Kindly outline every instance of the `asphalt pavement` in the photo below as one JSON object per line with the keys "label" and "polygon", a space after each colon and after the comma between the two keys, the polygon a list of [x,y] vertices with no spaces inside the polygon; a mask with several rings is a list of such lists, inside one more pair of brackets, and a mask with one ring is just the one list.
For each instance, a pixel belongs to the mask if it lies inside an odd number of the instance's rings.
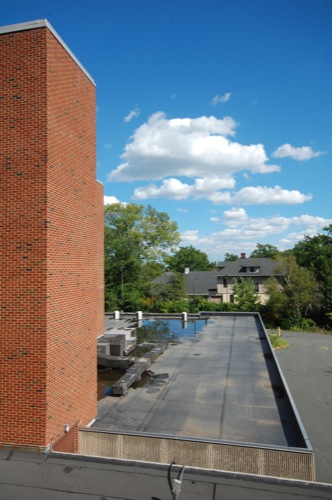
{"label": "asphalt pavement", "polygon": [[289,347],[275,351],[283,373],[306,431],[314,450],[316,465],[316,479],[321,482],[332,483],[332,335],[328,335],[316,333],[290,332],[283,332],[284,337],[289,341]]}

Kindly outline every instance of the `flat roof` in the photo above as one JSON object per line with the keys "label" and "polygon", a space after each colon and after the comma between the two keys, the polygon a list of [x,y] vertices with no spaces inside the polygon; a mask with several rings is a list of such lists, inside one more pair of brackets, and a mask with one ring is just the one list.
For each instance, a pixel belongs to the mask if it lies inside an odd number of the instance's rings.
{"label": "flat roof", "polygon": [[[92,428],[117,432],[153,434],[209,440],[247,443],[260,446],[291,447],[313,451],[271,347],[259,315],[255,314],[224,313],[219,315],[206,316],[206,325],[193,341],[188,340],[175,344],[170,343],[166,350],[151,367],[155,375],[151,377],[146,376],[128,391],[126,397],[107,397],[99,401],[98,416]],[[107,325],[115,324],[108,319]]]}
{"label": "flat roof", "polygon": [[0,35],[2,34],[41,28],[45,27],[49,29],[58,41],[72,58],[93,84],[96,85],[92,77],[91,76],[80,62],[48,21],[47,19],[39,19],[41,20],[36,20],[22,23],[14,24],[0,27]]}
{"label": "flat roof", "polygon": [[[168,482],[168,465],[136,463],[125,461],[56,453],[39,454],[35,453],[24,453],[17,450],[10,450],[2,448],[0,452],[0,464],[2,473],[0,480],[0,497],[6,499],[43,500],[68,500],[89,498],[91,500],[109,499],[113,498],[131,500],[162,499],[171,498]],[[332,491],[331,485],[312,482],[223,472],[185,467],[179,499],[184,500],[200,499],[211,500],[226,498],[234,500],[256,500],[268,498],[270,500],[331,499]],[[177,476],[181,466],[173,466],[171,477],[172,482]]]}

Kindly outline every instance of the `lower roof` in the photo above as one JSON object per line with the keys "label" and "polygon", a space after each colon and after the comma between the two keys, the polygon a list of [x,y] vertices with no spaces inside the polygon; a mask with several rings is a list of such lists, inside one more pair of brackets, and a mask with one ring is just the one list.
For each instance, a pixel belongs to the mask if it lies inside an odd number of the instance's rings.
{"label": "lower roof", "polygon": [[108,397],[99,402],[99,413],[93,428],[116,431],[156,434],[215,440],[242,442],[262,446],[292,447],[312,450],[311,446],[290,396],[285,382],[281,375],[259,316],[255,314],[222,313],[208,317],[204,329],[195,337],[169,346],[151,367],[155,374],[154,378],[146,377],[130,390],[125,398]]}

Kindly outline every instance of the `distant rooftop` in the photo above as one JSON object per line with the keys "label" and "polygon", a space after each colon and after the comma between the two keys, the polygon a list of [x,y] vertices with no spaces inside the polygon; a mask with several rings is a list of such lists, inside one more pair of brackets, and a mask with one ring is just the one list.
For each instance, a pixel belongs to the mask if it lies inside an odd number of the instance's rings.
{"label": "distant rooftop", "polygon": [[270,258],[247,258],[243,257],[245,258],[240,258],[234,261],[227,261],[218,263],[217,267],[219,276],[243,276],[245,270],[251,269],[251,268],[255,270],[259,276],[271,276],[276,275],[276,270],[278,266],[278,262]]}

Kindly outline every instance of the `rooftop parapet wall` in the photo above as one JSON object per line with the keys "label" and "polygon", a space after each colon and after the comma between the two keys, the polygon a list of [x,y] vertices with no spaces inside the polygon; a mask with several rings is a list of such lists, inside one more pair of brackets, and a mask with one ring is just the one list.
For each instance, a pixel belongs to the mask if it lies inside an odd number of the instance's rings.
{"label": "rooftop parapet wall", "polygon": [[79,453],[89,456],[108,457],[125,460],[151,462],[166,464],[174,462],[205,469],[238,472],[246,474],[254,474],[262,476],[271,476],[311,481],[315,481],[315,468],[314,457],[312,453],[303,451],[254,446],[249,446],[244,443],[206,442],[202,440],[176,439],[164,436],[138,435],[126,433],[104,432],[87,429],[80,429],[79,434]]}

